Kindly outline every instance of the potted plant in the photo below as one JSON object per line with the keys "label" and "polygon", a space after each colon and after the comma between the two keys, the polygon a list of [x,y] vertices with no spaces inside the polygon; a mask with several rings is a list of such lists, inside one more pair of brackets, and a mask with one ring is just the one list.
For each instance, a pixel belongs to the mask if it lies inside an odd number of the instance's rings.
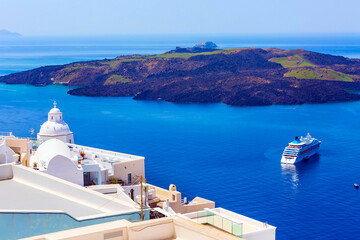
{"label": "potted plant", "polygon": [[114,177],[113,178],[112,177],[110,181],[111,183],[112,184],[118,184],[118,180]]}
{"label": "potted plant", "polygon": [[36,170],[38,170],[38,166],[37,168],[38,164],[39,163],[35,162],[33,164],[33,168]]}

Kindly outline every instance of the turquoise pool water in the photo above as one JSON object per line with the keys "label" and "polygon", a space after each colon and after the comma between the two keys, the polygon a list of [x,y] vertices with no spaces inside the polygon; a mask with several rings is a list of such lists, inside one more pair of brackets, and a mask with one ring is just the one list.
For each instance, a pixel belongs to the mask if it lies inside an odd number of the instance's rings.
{"label": "turquoise pool water", "polygon": [[[140,213],[136,213],[125,215],[117,215],[108,217],[104,217],[79,221],[66,214],[62,213],[53,213],[49,212],[37,213],[35,212],[31,213],[27,212],[21,213],[6,213],[0,212],[0,235],[1,239],[13,240],[23,238],[55,232],[66,230],[74,228],[82,227],[114,221],[123,219],[127,220],[131,220],[140,221]],[[146,212],[145,220],[148,217],[148,212]]]}

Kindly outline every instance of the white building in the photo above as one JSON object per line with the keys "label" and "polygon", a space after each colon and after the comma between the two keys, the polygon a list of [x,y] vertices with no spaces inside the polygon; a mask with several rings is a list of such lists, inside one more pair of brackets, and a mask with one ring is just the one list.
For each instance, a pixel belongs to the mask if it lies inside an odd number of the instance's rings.
{"label": "white building", "polygon": [[[107,179],[115,180],[124,185],[131,185],[139,182],[140,176],[145,177],[145,158],[140,156],[105,150],[91,147],[78,145],[74,144],[67,144],[73,153],[77,155],[80,159],[81,165],[84,170],[84,185],[90,185],[94,183],[98,185],[106,183]],[[98,174],[101,174],[101,182],[99,182]]]}
{"label": "white building", "polygon": [[121,182],[126,185],[138,182],[140,176],[145,176],[144,157],[115,152],[83,146],[72,144],[67,144],[57,139],[49,139],[41,144],[36,151],[34,150],[30,160],[29,166],[49,174],[82,186],[106,184],[109,180],[115,180]]}
{"label": "white building", "polygon": [[0,164],[2,164],[11,163],[16,161],[19,159],[19,155],[14,152],[11,148],[6,145],[5,139],[3,140],[0,139]]}
{"label": "white building", "polygon": [[34,154],[30,159],[30,166],[31,166],[40,171],[76,184],[83,186],[83,171],[82,167],[78,163],[78,157],[70,151],[69,147],[65,143],[58,139],[49,139],[40,145],[37,150]]}
{"label": "white building", "polygon": [[69,127],[63,119],[62,113],[56,106],[56,102],[54,102],[54,108],[52,108],[48,114],[48,120],[41,125],[40,132],[37,134],[37,138],[39,142],[43,142],[49,139],[58,139],[66,143],[70,143],[70,144],[74,143],[74,141],[73,132],[71,132]]}
{"label": "white building", "polygon": [[41,127],[38,137],[39,148],[32,149],[32,153],[30,158],[30,162],[25,166],[33,167],[38,170],[63,179],[77,184],[82,186],[106,184],[110,180],[122,183],[126,185],[133,184],[139,181],[140,176],[145,177],[144,157],[110,151],[84,146],[74,144],[73,135],[68,126],[63,119],[62,113],[56,106],[56,102],[54,102],[54,107],[48,114],[48,120]]}
{"label": "white building", "polygon": [[0,132],[0,164],[8,163],[13,162],[19,161],[20,162],[25,166],[29,166],[29,160],[33,150],[33,143],[32,139],[28,138],[23,138],[14,136],[11,132]]}

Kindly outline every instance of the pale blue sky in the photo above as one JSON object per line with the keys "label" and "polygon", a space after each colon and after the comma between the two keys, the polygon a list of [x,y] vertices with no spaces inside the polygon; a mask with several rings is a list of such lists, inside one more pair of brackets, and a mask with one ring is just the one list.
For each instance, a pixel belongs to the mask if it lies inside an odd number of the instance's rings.
{"label": "pale blue sky", "polygon": [[65,0],[0,0],[0,27],[26,35],[110,35],[133,34],[241,34],[278,33],[360,33],[360,0],[354,0],[220,0],[216,1],[210,0]]}

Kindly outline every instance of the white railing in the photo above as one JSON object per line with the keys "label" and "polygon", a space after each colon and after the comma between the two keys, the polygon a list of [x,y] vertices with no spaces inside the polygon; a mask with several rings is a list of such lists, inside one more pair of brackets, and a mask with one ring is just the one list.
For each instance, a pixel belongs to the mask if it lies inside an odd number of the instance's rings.
{"label": "white railing", "polygon": [[1,132],[0,130],[0,137],[4,138],[9,137],[11,137],[13,139],[24,139],[36,141],[37,140],[36,137],[33,136],[29,137],[18,137],[14,136],[12,132]]}
{"label": "white railing", "polygon": [[0,136],[12,136],[12,132],[1,132],[0,130]]}
{"label": "white railing", "polygon": [[[69,144],[67,145],[72,146],[74,151],[79,151],[88,152],[92,154],[98,155],[102,155],[104,157],[113,157],[129,159],[136,159],[143,158],[139,156],[122,153],[106,150],[95,148],[79,145],[73,144]],[[112,159],[107,159],[110,160]],[[105,160],[107,160],[106,158]]]}
{"label": "white railing", "polygon": [[35,141],[38,139],[34,137],[16,137],[16,139],[25,139]]}

